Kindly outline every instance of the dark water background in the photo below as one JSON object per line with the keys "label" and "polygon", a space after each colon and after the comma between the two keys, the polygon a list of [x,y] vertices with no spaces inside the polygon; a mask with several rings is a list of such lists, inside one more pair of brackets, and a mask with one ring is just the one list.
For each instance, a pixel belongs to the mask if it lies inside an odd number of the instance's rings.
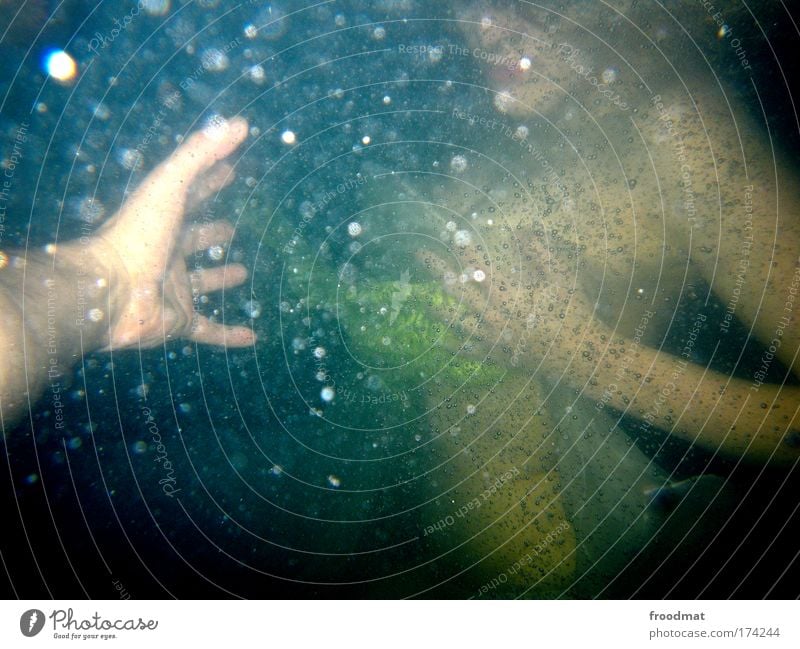
{"label": "dark water background", "polygon": [[[30,125],[22,163],[18,165],[2,242],[4,248],[77,237],[117,209],[125,191],[175,148],[175,137],[196,130],[215,115],[243,114],[258,131],[236,155],[237,180],[205,212],[237,223],[237,234],[226,254],[252,269],[248,285],[210,297],[206,309],[231,322],[245,322],[257,307],[252,324],[263,340],[255,349],[223,350],[177,342],[152,351],[89,355],[65,391],[65,430],[56,430],[46,397],[32,409],[32,421],[6,432],[2,467],[4,596],[117,598],[116,581],[133,597],[341,597],[470,596],[448,581],[452,565],[419,534],[427,522],[418,509],[441,476],[425,444],[435,437],[423,415],[424,393],[392,382],[393,364],[408,362],[400,343],[365,314],[364,326],[389,341],[382,356],[373,345],[346,351],[335,303],[309,301],[287,276],[310,267],[285,251],[301,222],[304,249],[322,252],[319,263],[367,293],[414,266],[414,242],[392,234],[405,229],[427,232],[418,212],[386,201],[425,198],[408,189],[450,162],[455,146],[487,149],[526,178],[518,155],[451,117],[454,103],[488,114],[483,68],[470,59],[398,54],[398,45],[463,44],[452,2],[336,2],[173,3],[166,16],[139,15],[105,48],[96,44],[130,8],[128,4],[65,2],[38,36],[39,23],[0,46],[4,64],[0,129],[9,143],[22,122]],[[656,433],[639,444],[680,479],[704,470],[731,477],[733,486],[755,486],[697,565],[646,563],[652,576],[644,588],[635,574],[624,578],[605,596],[692,597],[705,587],[704,596],[796,596],[797,479],[784,471],[741,468],[698,452]],[[747,34],[760,85],[776,92],[766,98],[770,124],[787,150],[797,152],[798,132],[765,46],[741,11],[731,8],[737,31]],[[81,65],[80,82],[68,87],[46,81],[39,61],[49,46],[64,47]],[[771,8],[756,7],[780,60],[790,60],[798,35],[775,23]],[[346,225],[362,210],[357,220],[372,227],[369,254],[355,249]],[[692,297],[679,306],[682,315],[671,332],[676,348],[692,325]],[[721,73],[735,73],[726,51],[709,41],[706,52]],[[320,367],[339,379],[333,404],[321,401]],[[212,48],[229,51],[220,71],[204,68],[202,54]],[[742,328],[728,358],[717,357],[717,368],[729,372],[747,335]],[[715,340],[710,321],[696,359],[704,362]],[[287,148],[279,138],[289,128],[303,144]],[[174,471],[158,462],[157,434]],[[757,366],[761,348],[748,342],[751,367]],[[251,40],[242,29],[250,22],[263,30]],[[249,69],[257,64],[264,72],[261,84]],[[142,150],[141,171],[128,168]],[[311,352],[325,348],[324,365]]]}

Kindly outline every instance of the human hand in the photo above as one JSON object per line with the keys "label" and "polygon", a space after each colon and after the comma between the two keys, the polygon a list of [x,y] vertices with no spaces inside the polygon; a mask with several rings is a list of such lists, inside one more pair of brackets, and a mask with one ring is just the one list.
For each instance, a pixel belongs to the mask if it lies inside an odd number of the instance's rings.
{"label": "human hand", "polygon": [[247,136],[248,126],[244,118],[236,118],[222,124],[190,135],[169,158],[154,169],[92,240],[90,251],[106,266],[114,269],[114,284],[111,288],[117,308],[112,315],[108,348],[117,350],[137,346],[144,348],[158,346],[168,339],[185,338],[202,343],[239,347],[251,345],[256,340],[253,331],[245,326],[226,326],[213,322],[193,310],[194,298],[208,292],[234,287],[245,281],[248,271],[238,264],[188,271],[185,256],[229,241],[233,233],[233,227],[222,219],[197,228],[183,229],[185,212],[224,187],[234,178],[231,166],[221,161],[233,152]]}
{"label": "human hand", "polygon": [[437,317],[446,322],[458,322],[460,346],[456,351],[481,360],[491,356],[514,367],[521,365],[551,374],[567,366],[576,346],[568,343],[593,319],[594,308],[587,296],[577,289],[577,258],[563,242],[548,241],[545,228],[537,228],[528,223],[516,223],[496,218],[492,226],[477,228],[467,235],[463,231],[455,233],[447,259],[437,251],[423,250],[418,255],[434,276],[442,282],[455,301],[443,302]]}

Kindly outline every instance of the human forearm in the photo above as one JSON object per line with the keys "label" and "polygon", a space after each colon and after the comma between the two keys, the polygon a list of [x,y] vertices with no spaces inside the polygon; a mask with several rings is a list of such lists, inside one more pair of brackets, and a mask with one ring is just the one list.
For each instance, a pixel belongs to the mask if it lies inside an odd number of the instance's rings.
{"label": "human forearm", "polygon": [[[761,384],[723,374],[693,363],[686,357],[672,355],[652,348],[641,346],[634,340],[623,340],[597,321],[590,323],[582,333],[582,343],[569,361],[567,373],[582,384],[585,394],[594,399],[598,411],[608,407],[627,413],[640,421],[640,429],[646,433],[653,426],[709,450],[760,461],[793,461],[800,457],[800,388],[792,385]],[[592,349],[588,359],[585,352]]]}
{"label": "human forearm", "polygon": [[119,288],[119,279],[108,270],[113,266],[101,251],[104,246],[96,240],[85,239],[48,248],[48,252],[6,253],[6,265],[0,271],[0,341],[6,357],[0,371],[0,404],[4,425],[11,425],[23,415],[30,402],[36,401],[48,384],[59,395],[64,375],[82,356],[106,345],[108,338],[108,320],[115,310],[115,301],[110,287]]}

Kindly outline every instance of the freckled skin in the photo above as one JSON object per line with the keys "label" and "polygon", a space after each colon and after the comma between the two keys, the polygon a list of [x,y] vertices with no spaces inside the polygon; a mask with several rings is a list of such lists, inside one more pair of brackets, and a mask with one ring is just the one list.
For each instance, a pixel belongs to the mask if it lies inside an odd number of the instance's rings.
{"label": "freckled skin", "polygon": [[[548,216],[533,192],[525,206],[509,201],[494,227],[480,230],[486,241],[459,251],[464,264],[486,265],[487,279],[480,288],[470,284],[465,292],[490,345],[505,327],[516,340],[525,334],[525,317],[536,310],[536,336],[528,335],[524,363],[552,381],[563,382],[594,401],[603,399],[607,386],[614,385],[604,404],[712,450],[761,462],[768,460],[794,461],[800,451],[784,439],[800,426],[797,413],[800,396],[797,386],[759,385],[705,369],[657,350],[680,295],[696,277],[705,280],[724,305],[736,298],[735,314],[766,347],[779,331],[783,333],[775,355],[797,375],[798,307],[784,311],[800,249],[797,182],[789,166],[771,151],[769,136],[713,76],[690,71],[680,42],[662,58],[656,54],[636,59],[636,71],[646,84],[627,83],[623,87],[630,110],[622,110],[597,95],[597,90],[569,68],[577,61],[592,65],[586,53],[592,46],[596,71],[613,64],[632,79],[623,38],[613,42],[620,55],[597,43],[614,18],[578,5],[571,17],[597,28],[597,38],[562,17],[555,32],[547,31],[546,12],[523,16],[493,10],[493,28],[464,27],[468,38],[490,50],[523,53],[535,41],[534,65],[552,82],[547,92],[540,77],[514,76],[511,93],[520,99],[509,110],[543,126],[535,131],[537,146],[551,157],[573,202],[567,210],[563,203]],[[752,233],[746,276],[737,283],[745,234]],[[646,310],[654,313],[637,347],[631,339]],[[565,41],[579,53],[569,64],[556,48]],[[745,227],[744,203],[752,203],[752,230]],[[566,140],[578,150],[564,153],[554,147]],[[620,361],[628,351],[635,359],[620,372]],[[496,348],[490,354],[500,362],[511,360]],[[642,299],[635,299],[637,288],[644,288]]]}

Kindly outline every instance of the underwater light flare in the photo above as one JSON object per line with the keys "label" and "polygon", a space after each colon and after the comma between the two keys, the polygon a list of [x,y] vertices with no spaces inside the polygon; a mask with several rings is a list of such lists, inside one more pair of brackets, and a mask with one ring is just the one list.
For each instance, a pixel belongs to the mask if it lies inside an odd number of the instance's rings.
{"label": "underwater light flare", "polygon": [[65,85],[70,84],[75,78],[77,74],[77,63],[66,51],[59,49],[49,51],[45,56],[43,63],[46,73],[58,82]]}

